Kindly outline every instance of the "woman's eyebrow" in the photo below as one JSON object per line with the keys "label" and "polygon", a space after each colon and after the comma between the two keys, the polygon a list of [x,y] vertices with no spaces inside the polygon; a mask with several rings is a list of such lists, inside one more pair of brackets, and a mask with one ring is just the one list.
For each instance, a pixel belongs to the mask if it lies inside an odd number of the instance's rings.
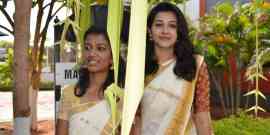
{"label": "woman's eyebrow", "polygon": [[156,19],[156,22],[163,22],[163,20],[161,19]]}

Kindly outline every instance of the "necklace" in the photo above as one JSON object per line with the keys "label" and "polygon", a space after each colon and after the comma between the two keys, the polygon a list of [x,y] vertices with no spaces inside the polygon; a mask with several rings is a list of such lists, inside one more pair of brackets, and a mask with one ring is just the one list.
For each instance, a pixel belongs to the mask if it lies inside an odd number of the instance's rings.
{"label": "necklace", "polygon": [[172,63],[175,59],[174,57],[164,62],[159,64],[159,65],[163,67],[168,65]]}

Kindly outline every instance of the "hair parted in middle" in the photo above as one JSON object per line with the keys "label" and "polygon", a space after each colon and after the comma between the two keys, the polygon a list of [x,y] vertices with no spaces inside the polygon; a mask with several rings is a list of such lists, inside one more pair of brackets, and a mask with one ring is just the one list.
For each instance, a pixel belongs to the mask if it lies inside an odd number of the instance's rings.
{"label": "hair parted in middle", "polygon": [[[194,57],[194,52],[193,45],[189,38],[189,34],[188,25],[184,16],[180,9],[177,6],[167,2],[160,2],[162,3],[158,3],[155,7],[153,7],[148,16],[147,21],[147,29],[150,30],[153,24],[154,20],[158,13],[163,12],[171,12],[176,15],[177,23],[177,38],[176,42],[174,46],[174,53],[176,57],[176,64],[173,70],[176,76],[180,78],[184,79],[188,81],[192,81],[195,77],[196,69],[196,61]],[[151,38],[149,33],[147,33],[146,57],[145,70],[145,76],[155,73],[158,69],[158,65],[154,49],[154,43],[152,39]]]}

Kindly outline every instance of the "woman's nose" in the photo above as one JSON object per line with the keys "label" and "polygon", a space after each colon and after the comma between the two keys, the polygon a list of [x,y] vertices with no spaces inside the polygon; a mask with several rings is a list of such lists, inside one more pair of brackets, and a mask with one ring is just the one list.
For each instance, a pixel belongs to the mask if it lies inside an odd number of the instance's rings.
{"label": "woman's nose", "polygon": [[97,53],[95,49],[91,49],[89,53],[90,56],[95,56]]}
{"label": "woman's nose", "polygon": [[87,57],[88,59],[96,56],[97,55],[96,52],[97,51],[91,50],[87,53]]}
{"label": "woman's nose", "polygon": [[162,28],[162,32],[166,34],[166,32],[167,34],[169,30],[167,26],[165,26]]}

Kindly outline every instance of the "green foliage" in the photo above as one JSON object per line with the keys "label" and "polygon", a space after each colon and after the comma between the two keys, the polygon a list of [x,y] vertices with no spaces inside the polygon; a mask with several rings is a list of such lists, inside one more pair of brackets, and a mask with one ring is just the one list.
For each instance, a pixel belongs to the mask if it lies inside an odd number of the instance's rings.
{"label": "green foliage", "polygon": [[[223,86],[230,90],[229,92],[224,92],[226,104],[231,104],[231,112],[234,113],[238,109],[240,102],[240,91],[241,87],[239,86],[240,82],[241,70],[249,66],[253,67],[248,72],[250,80],[256,80],[256,88],[259,88],[259,79],[267,79],[262,74],[262,65],[269,59],[262,60],[258,60],[259,56],[258,52],[263,54],[263,51],[257,51],[260,50],[265,50],[270,47],[270,35],[269,37],[270,29],[270,4],[265,2],[262,0],[258,0],[242,5],[239,2],[234,5],[229,1],[217,4],[213,9],[213,11],[200,19],[200,26],[194,41],[196,51],[205,56],[205,59],[212,73],[212,76],[219,77],[220,75],[214,74],[214,71],[220,71],[228,73],[228,86]],[[236,83],[233,83],[233,78],[231,66],[228,61],[232,58],[236,61]],[[258,97],[263,97],[263,94],[260,94],[259,90],[255,89],[256,105],[254,109],[256,114],[258,110],[264,110],[257,105]],[[262,56],[268,56],[266,53]],[[250,64],[252,60],[254,64]],[[251,59],[255,56],[254,60]]]}
{"label": "green foliage", "polygon": [[234,5],[230,2],[223,2],[225,3],[220,3],[213,8],[213,12],[206,16],[202,17],[200,21],[201,25],[198,32],[198,35],[195,39],[195,44],[198,51],[205,55],[208,64],[210,68],[227,68],[228,64],[227,65],[228,56],[234,54],[239,62],[240,62],[245,66],[249,64],[251,58],[254,54],[256,37],[256,33],[255,20],[259,19],[258,33],[260,44],[261,44],[259,49],[263,50],[264,49],[270,47],[269,40],[270,38],[268,34],[270,33],[270,14],[266,12],[270,9],[266,6],[260,6],[259,9],[261,10],[255,10],[254,5],[250,3],[243,5],[238,4]]}
{"label": "green foliage", "polygon": [[0,64],[0,86],[3,87],[7,87],[11,86],[13,79],[12,71],[13,57],[13,51],[12,49],[8,49],[8,53],[7,60],[5,62],[1,63]]}
{"label": "green foliage", "polygon": [[190,0],[148,0],[149,4],[152,5],[150,4],[155,4],[159,2],[165,2],[163,1],[167,2],[171,2],[177,4],[184,3]]}
{"label": "green foliage", "polygon": [[[53,90],[53,85],[54,85],[53,81],[41,81],[40,84],[40,88],[38,89],[43,90]],[[10,83],[4,86],[2,85],[0,85],[0,91],[11,91],[13,87],[12,84],[13,83]]]}
{"label": "green foliage", "polygon": [[38,89],[43,90],[53,90],[54,82],[52,81],[41,81],[40,84],[40,88]]}
{"label": "green foliage", "polygon": [[217,135],[269,135],[270,133],[270,119],[256,118],[255,118],[252,116],[247,115],[243,113],[238,116],[230,116],[232,117],[221,119],[223,120],[214,121],[213,125],[214,129],[214,134]]}
{"label": "green foliage", "polygon": [[[12,90],[13,80],[13,74],[12,70],[13,62],[13,49],[9,48],[8,49],[8,56],[6,61],[1,63],[0,64],[0,91],[8,91]],[[46,90],[53,89],[53,82],[51,81],[42,81],[40,85],[40,89],[42,90]]]}
{"label": "green foliage", "polygon": [[8,41],[0,41],[0,48],[12,48],[13,43]]}
{"label": "green foliage", "polygon": [[252,3],[251,8],[256,10],[251,10],[254,11],[254,18],[253,18],[255,25],[255,34],[256,44],[255,42],[256,49],[255,47],[254,61],[247,71],[248,80],[252,80],[253,82],[255,79],[255,85],[256,85],[255,89],[245,94],[245,96],[254,95],[255,97],[255,105],[245,111],[253,111],[255,112],[255,116],[257,117],[258,111],[265,111],[264,109],[260,107],[258,101],[260,97],[266,100],[266,98],[263,94],[259,88],[259,80],[262,79],[267,80],[267,78],[263,76],[263,72],[262,68],[265,61],[262,58],[262,56],[269,56],[269,45],[266,51],[262,51],[259,55],[260,50],[267,48],[265,47],[260,47],[264,44],[259,40],[269,40],[269,37],[267,36],[270,28],[270,26],[268,25],[265,28],[264,23],[268,23],[263,21],[267,19],[269,24],[269,14],[268,10],[270,9],[270,8],[266,11],[264,7],[264,0],[257,0]]}

